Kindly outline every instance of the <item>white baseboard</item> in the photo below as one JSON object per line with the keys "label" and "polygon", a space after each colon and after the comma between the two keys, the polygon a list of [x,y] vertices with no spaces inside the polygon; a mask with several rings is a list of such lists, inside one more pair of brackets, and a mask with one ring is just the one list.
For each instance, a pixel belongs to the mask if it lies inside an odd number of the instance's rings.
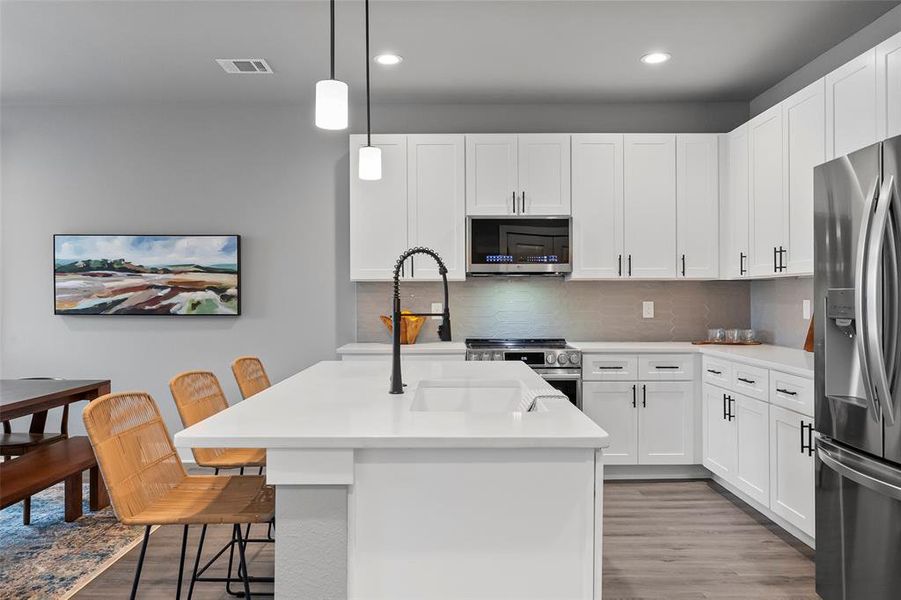
{"label": "white baseboard", "polygon": [[686,479],[707,479],[711,478],[711,473],[701,465],[604,465],[604,479],[613,481],[620,480],[663,480]]}

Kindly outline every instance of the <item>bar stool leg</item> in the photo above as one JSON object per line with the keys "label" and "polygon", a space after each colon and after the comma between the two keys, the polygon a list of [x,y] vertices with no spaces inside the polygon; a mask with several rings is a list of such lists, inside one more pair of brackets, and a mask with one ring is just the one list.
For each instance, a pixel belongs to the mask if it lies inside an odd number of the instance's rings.
{"label": "bar stool leg", "polygon": [[179,570],[177,583],[176,600],[180,600],[183,578],[185,556],[186,554],[186,547],[189,528],[189,525],[185,524],[183,529],[183,533],[179,566]]}
{"label": "bar stool leg", "polygon": [[205,523],[202,528],[197,552],[192,573],[192,577],[189,588],[188,596],[188,600],[191,600],[193,594],[193,590],[196,582],[198,568],[201,556],[207,528]]}
{"label": "bar stool leg", "polygon": [[133,584],[130,596],[130,600],[135,600],[142,568],[150,533],[151,526],[147,525],[145,528],[144,536],[138,561],[136,568]]}
{"label": "bar stool leg", "polygon": [[248,567],[246,561],[244,540],[243,542],[240,525],[236,524],[235,527],[235,532],[237,536],[237,543],[239,550],[240,563],[239,570],[243,569],[243,573],[242,577],[244,590],[246,599],[250,600],[251,598],[249,583]]}

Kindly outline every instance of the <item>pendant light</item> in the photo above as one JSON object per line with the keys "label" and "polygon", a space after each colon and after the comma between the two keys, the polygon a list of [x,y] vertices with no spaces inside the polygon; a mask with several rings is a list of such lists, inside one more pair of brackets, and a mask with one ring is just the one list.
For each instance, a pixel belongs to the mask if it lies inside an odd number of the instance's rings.
{"label": "pendant light", "polygon": [[367,119],[367,144],[359,149],[358,160],[359,167],[358,175],[361,180],[380,180],[382,176],[381,148],[371,146],[371,115],[370,86],[369,25],[369,0],[365,0],[365,40],[366,62],[366,97]]}
{"label": "pendant light", "polygon": [[328,130],[343,130],[348,128],[348,87],[346,83],[335,79],[335,0],[330,0],[330,78],[316,82],[315,123],[317,127]]}

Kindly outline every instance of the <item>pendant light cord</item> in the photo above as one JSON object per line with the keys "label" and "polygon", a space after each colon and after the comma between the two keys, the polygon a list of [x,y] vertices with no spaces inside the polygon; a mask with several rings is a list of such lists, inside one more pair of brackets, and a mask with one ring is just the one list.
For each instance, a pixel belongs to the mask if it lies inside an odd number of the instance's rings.
{"label": "pendant light cord", "polygon": [[370,90],[370,69],[369,46],[369,34],[370,30],[369,21],[369,0],[365,0],[365,40],[366,62],[366,94],[367,116],[367,146],[371,146],[371,123]]}
{"label": "pendant light cord", "polygon": [[330,0],[330,79],[335,80],[335,0]]}

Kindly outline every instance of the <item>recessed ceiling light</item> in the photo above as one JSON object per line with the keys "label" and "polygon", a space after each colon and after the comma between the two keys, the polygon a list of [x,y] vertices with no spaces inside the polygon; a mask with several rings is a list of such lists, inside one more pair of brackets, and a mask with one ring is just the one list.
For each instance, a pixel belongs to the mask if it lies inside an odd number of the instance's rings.
{"label": "recessed ceiling light", "polygon": [[385,53],[374,56],[374,61],[379,64],[385,66],[393,66],[398,64],[402,62],[403,58],[397,54],[389,53]]}
{"label": "recessed ceiling light", "polygon": [[670,54],[662,52],[653,52],[645,55],[641,57],[641,61],[646,64],[660,64],[666,62],[672,58]]}

